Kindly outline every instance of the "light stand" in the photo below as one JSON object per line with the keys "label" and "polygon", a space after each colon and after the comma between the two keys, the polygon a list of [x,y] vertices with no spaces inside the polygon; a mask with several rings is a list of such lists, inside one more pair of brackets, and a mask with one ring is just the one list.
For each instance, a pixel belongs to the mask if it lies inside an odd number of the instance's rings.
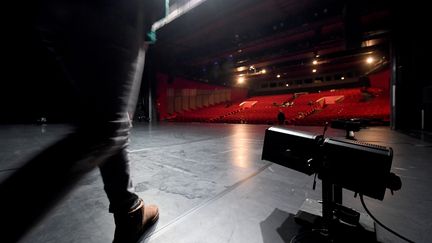
{"label": "light stand", "polygon": [[365,126],[366,121],[358,119],[336,119],[338,120],[334,120],[330,123],[332,128],[341,129],[345,130],[346,132],[345,138],[348,139],[352,140],[356,140],[355,136],[355,132],[359,132],[361,128]]}
{"label": "light stand", "polygon": [[326,138],[322,135],[311,134],[284,128],[272,127],[266,130],[262,155],[262,159],[267,160],[309,175],[315,174],[322,182],[322,203],[307,198],[296,215],[295,221],[300,224],[306,225],[311,228],[311,232],[320,232],[322,242],[376,242],[374,221],[365,214],[361,214],[342,205],[342,188],[383,201],[386,188],[393,190],[399,190],[401,186],[400,178],[390,172],[393,153],[391,148],[344,139],[332,138]]}
{"label": "light stand", "polygon": [[[342,205],[342,187],[336,185],[326,180],[322,180],[322,201],[320,202],[310,199],[306,199],[295,217],[295,222],[307,228],[312,234],[315,233],[314,237],[314,242],[320,243],[325,242],[376,242],[376,237],[374,223],[367,215],[359,213]],[[299,240],[295,242],[310,242],[308,241],[301,241]]]}

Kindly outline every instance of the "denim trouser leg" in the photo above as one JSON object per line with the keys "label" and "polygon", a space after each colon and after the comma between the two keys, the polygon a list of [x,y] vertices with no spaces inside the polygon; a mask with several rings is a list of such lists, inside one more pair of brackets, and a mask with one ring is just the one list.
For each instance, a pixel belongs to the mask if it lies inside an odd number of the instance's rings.
{"label": "denim trouser leg", "polygon": [[56,58],[64,69],[65,74],[76,94],[78,107],[76,124],[78,132],[82,133],[85,137],[91,136],[114,140],[115,144],[105,152],[111,155],[99,165],[105,190],[110,201],[110,211],[127,210],[136,201],[137,197],[131,190],[131,185],[129,163],[125,150],[129,133],[129,122],[128,112],[134,109],[136,92],[132,89],[141,81],[141,76],[144,64],[145,49],[143,44],[144,20],[144,12],[143,1],[133,0],[118,1],[114,0],[96,1],[82,1],[56,0],[53,7],[49,7],[41,18],[41,32],[48,30],[48,42]]}
{"label": "denim trouser leg", "polygon": [[107,194],[108,198],[110,202],[110,212],[125,212],[130,210],[137,202],[138,196],[132,192],[132,182],[130,178],[130,164],[127,156],[127,152],[123,149],[111,157],[106,160],[100,167],[100,171],[103,179],[104,184],[104,188]]}
{"label": "denim trouser leg", "polygon": [[0,226],[2,230],[1,242],[15,242],[38,220],[48,208],[59,199],[88,171],[99,166],[110,203],[110,212],[125,211],[135,204],[137,197],[131,190],[129,163],[125,149],[127,145],[130,123],[127,113],[134,106],[132,94],[136,82],[140,82],[144,61],[145,50],[143,44],[143,0],[108,0],[102,1],[62,0],[42,1],[35,24],[35,37],[33,41],[39,42],[52,56],[64,75],[64,79],[68,80],[75,94],[76,113],[75,130],[69,135],[43,151],[32,159],[24,166],[7,178],[0,186]]}
{"label": "denim trouser leg", "polygon": [[[116,145],[109,148],[107,153],[113,154],[100,164],[100,170],[105,186],[105,190],[110,201],[110,211],[113,212],[130,208],[138,198],[131,190],[129,162],[125,150],[129,133],[129,119],[128,112],[134,108],[135,104],[133,95],[138,95],[132,88],[140,86],[135,84],[140,82],[144,64],[145,49],[143,44],[144,20],[144,11],[143,2],[139,0],[127,0],[123,1],[111,0],[79,3],[72,1],[65,1],[49,13],[57,16],[65,10],[71,12],[60,18],[61,29],[55,26],[54,30],[59,32],[59,37],[52,42],[59,52],[58,59],[63,65],[71,85],[76,91],[79,103],[77,130],[89,136],[93,135],[115,140]],[[47,18],[45,14],[42,19]],[[48,26],[53,22],[49,21]]]}

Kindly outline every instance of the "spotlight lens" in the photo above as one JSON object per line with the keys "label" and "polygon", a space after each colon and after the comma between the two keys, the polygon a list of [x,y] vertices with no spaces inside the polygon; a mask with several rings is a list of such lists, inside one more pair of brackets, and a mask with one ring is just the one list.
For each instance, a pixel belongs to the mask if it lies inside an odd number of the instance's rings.
{"label": "spotlight lens", "polygon": [[366,60],[366,61],[368,64],[372,64],[374,62],[374,58],[372,57],[368,57]]}

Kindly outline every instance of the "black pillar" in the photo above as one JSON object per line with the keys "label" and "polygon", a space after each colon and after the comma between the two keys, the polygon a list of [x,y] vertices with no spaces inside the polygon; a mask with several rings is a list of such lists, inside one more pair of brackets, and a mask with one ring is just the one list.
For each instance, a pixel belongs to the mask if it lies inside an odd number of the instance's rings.
{"label": "black pillar", "polygon": [[[430,61],[432,54],[431,46],[432,38],[428,32],[430,27],[428,23],[425,19],[430,15],[429,10],[425,3],[418,1],[395,3],[395,7],[393,13],[393,41],[392,76],[392,84],[395,90],[394,128],[405,130],[418,130],[422,129],[422,114],[425,112],[430,112],[423,96],[424,90],[432,83],[432,79]],[[426,113],[424,117],[430,117]],[[424,128],[430,130],[430,126]]]}
{"label": "black pillar", "polygon": [[157,85],[156,74],[156,69],[154,53],[151,45],[146,54],[146,59],[139,96],[135,113],[134,120],[144,122],[154,122],[158,119],[156,107],[156,89]]}

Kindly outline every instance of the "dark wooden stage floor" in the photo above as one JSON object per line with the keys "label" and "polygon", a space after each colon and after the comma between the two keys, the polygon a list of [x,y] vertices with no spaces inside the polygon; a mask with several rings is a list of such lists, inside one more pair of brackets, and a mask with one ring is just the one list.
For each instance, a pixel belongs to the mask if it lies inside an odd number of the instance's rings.
{"label": "dark wooden stage floor", "polygon": [[[166,243],[275,243],[288,242],[297,229],[290,222],[306,198],[321,199],[321,191],[319,181],[316,190],[312,190],[313,178],[295,171],[260,159],[266,125],[192,124],[165,124],[153,125],[138,122],[133,129],[129,148],[135,192],[149,203],[159,204],[161,216],[158,224],[143,242]],[[432,142],[419,134],[405,134],[393,131],[386,127],[371,127],[355,134],[359,140],[392,147],[394,151],[392,170],[400,176],[403,184],[402,189],[393,195],[388,190],[383,201],[366,198],[366,203],[377,218],[393,229],[416,242],[432,242]],[[34,243],[65,242],[107,243],[112,241],[114,227],[112,215],[108,213],[108,205],[99,171],[95,170],[84,178],[75,189],[23,238],[22,242]],[[1,125],[0,130],[0,181],[16,170],[30,156],[62,136],[70,129],[64,125]],[[344,204],[364,213],[359,200],[349,191],[344,191]],[[378,226],[377,231],[378,240],[382,242],[403,242]],[[328,129],[326,136],[344,136],[344,131]],[[321,127],[295,127],[306,131],[322,132]]]}

